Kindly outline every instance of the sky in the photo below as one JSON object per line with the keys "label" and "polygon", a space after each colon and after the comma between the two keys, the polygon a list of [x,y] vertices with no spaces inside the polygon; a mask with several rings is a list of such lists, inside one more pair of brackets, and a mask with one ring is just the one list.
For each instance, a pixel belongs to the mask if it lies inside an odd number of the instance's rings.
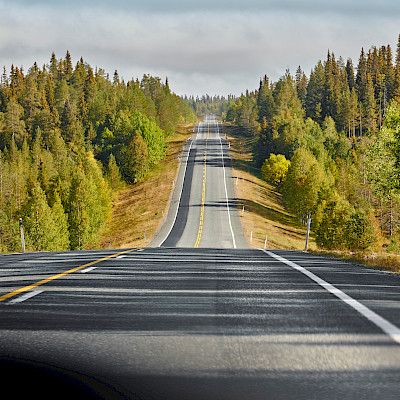
{"label": "sky", "polygon": [[93,66],[101,67],[111,74],[117,69],[124,79],[139,78],[145,73],[168,77],[172,90],[181,95],[230,94],[238,95],[248,89],[257,88],[260,77],[266,74],[275,81],[288,69],[294,73],[299,64],[308,74],[317,61],[326,57],[328,49],[345,59],[351,57],[356,65],[361,48],[391,44],[395,50],[400,28],[400,0],[167,0],[16,0],[8,1],[0,0],[0,65],[19,65],[26,69],[36,61],[41,65],[48,62],[53,51],[62,58],[68,49],[75,61],[82,57]]}

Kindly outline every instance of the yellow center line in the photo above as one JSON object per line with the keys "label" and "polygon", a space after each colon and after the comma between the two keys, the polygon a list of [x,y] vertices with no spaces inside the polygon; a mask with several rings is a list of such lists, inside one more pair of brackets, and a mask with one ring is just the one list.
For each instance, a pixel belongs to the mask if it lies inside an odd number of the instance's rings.
{"label": "yellow center line", "polygon": [[202,236],[204,221],[205,206],[206,184],[206,173],[207,167],[206,169],[207,155],[207,141],[209,137],[209,123],[207,126],[208,128],[206,140],[206,150],[204,156],[203,178],[202,185],[201,206],[200,212],[200,216],[199,227],[196,240],[194,246],[196,248],[198,248],[200,244]]}
{"label": "yellow center line", "polygon": [[101,262],[135,250],[136,249],[129,249],[98,259],[86,264],[78,266],[58,274],[49,277],[41,280],[32,284],[16,289],[15,290],[0,296],[0,302],[4,301],[10,298],[29,291],[45,284],[54,280],[61,278],[85,268]]}

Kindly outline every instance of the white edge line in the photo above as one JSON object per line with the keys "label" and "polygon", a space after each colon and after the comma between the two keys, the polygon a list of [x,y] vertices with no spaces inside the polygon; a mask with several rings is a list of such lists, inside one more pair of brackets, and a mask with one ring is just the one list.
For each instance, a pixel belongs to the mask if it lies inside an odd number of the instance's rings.
{"label": "white edge line", "polygon": [[234,234],[232,226],[231,219],[229,203],[228,195],[227,191],[226,176],[224,159],[224,155],[223,151],[222,142],[221,138],[219,134],[219,128],[218,121],[216,121],[218,138],[219,138],[221,150],[221,156],[223,168],[224,181],[224,185],[226,198],[226,202],[228,217],[229,224],[232,237],[233,248],[236,248],[236,243]]}
{"label": "white edge line", "polygon": [[42,293],[45,290],[32,290],[14,299],[9,301],[7,304],[15,304],[20,303]]}
{"label": "white edge line", "polygon": [[271,252],[263,249],[262,251],[271,257],[280,261],[300,272],[308,277],[329,292],[350,306],[374,324],[400,345],[400,329],[361,303],[334,286],[303,267],[293,262]]}
{"label": "white edge line", "polygon": [[[178,203],[173,221],[169,230],[165,237],[160,243],[157,247],[161,247],[165,241],[166,241],[172,230],[175,224],[178,213],[182,195],[186,174],[188,161],[192,145],[194,141],[195,140],[192,140],[189,147],[185,163],[185,168],[183,176],[182,185],[179,197]],[[197,134],[198,136],[200,125],[200,123],[198,126],[198,130]]]}

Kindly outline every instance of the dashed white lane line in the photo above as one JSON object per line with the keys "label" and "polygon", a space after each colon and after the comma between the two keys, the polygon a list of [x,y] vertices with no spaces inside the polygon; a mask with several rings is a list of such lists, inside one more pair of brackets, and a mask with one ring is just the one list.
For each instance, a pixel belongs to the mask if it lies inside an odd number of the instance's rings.
{"label": "dashed white lane line", "polygon": [[78,272],[82,273],[87,273],[94,270],[94,269],[98,268],[97,266],[94,266],[90,267],[83,269]]}
{"label": "dashed white lane line", "polygon": [[325,281],[305,268],[285,258],[266,250],[263,250],[266,254],[275,259],[280,261],[305,275],[329,292],[350,306],[378,327],[396,342],[400,345],[400,329],[370,309],[342,291],[333,285]]}
{"label": "dashed white lane line", "polygon": [[[128,255],[125,254],[115,257],[116,259],[120,259],[128,257]],[[133,252],[141,252],[145,249],[141,248],[143,249],[138,249]]]}
{"label": "dashed white lane line", "polygon": [[26,293],[20,296],[9,301],[8,304],[13,304],[20,303],[33,297],[43,292],[43,290],[33,290],[31,291]]}
{"label": "dashed white lane line", "polygon": [[219,134],[219,126],[217,121],[216,120],[217,132],[220,144],[221,154],[222,165],[223,169],[224,185],[226,201],[226,205],[230,230],[232,238],[232,242],[233,248],[236,248],[236,244],[235,237],[232,226],[230,211],[228,194],[227,190],[226,175],[224,159],[224,155],[221,138]]}

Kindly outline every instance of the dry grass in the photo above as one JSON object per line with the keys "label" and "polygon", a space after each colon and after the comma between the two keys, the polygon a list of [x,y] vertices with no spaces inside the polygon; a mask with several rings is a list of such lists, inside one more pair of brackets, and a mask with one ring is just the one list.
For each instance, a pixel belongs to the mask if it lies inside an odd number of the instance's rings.
{"label": "dry grass", "polygon": [[116,248],[143,247],[149,244],[152,238],[162,224],[169,207],[170,198],[178,170],[178,159],[185,141],[190,137],[192,126],[183,126],[178,132],[167,139],[167,153],[166,157],[144,182],[128,186],[115,195],[113,203],[113,211],[111,220],[108,225],[103,234],[99,244],[100,248]]}
{"label": "dry grass", "polygon": [[400,255],[388,253],[383,251],[377,252],[361,252],[339,251],[327,251],[319,250],[315,252],[320,254],[348,260],[363,264],[372,267],[383,269],[394,272],[400,273]]}
{"label": "dry grass", "polygon": [[[296,218],[285,210],[282,204],[281,196],[276,189],[258,177],[258,170],[253,167],[252,152],[255,138],[243,137],[234,127],[225,126],[225,131],[231,143],[231,155],[233,163],[233,172],[237,201],[245,208],[240,213],[243,230],[250,246],[257,248],[264,247],[264,242],[267,235],[267,248],[274,249],[291,249],[304,250],[305,230],[298,222]],[[308,248],[313,249],[317,248],[312,237]],[[250,240],[252,231],[252,241]]]}

